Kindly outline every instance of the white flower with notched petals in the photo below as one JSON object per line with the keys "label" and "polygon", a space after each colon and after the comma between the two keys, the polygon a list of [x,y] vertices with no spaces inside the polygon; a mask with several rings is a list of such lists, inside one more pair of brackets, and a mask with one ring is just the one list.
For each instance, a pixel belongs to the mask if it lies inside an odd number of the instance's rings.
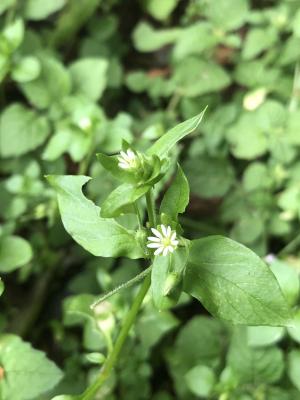
{"label": "white flower with notched petals", "polygon": [[161,232],[155,228],[151,228],[152,233],[156,236],[154,236],[148,237],[148,242],[147,247],[150,248],[156,249],[154,253],[154,255],[158,255],[163,254],[161,255],[166,256],[169,252],[172,253],[176,249],[179,242],[176,239],[176,232],[171,230],[171,226],[160,225],[161,229]]}
{"label": "white flower with notched petals", "polygon": [[130,149],[129,148],[126,152],[122,151],[121,151],[119,156],[117,157],[119,162],[118,165],[120,168],[125,169],[131,169],[136,167],[136,154]]}

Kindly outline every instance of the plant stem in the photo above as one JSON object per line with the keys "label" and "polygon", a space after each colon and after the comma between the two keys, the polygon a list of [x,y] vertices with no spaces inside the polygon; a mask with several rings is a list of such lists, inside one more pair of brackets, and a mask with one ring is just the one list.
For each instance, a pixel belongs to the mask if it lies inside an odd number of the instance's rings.
{"label": "plant stem", "polygon": [[131,328],[134,322],[141,305],[147,293],[151,283],[151,276],[149,273],[146,277],[128,313],[125,318],[120,332],[112,351],[106,360],[104,364],[100,375],[96,381],[77,399],[80,400],[92,400],[96,394],[103,384],[107,379],[114,368],[121,350]]}
{"label": "plant stem", "polygon": [[152,269],[152,265],[140,273],[130,280],[118,286],[112,290],[104,294],[91,305],[90,308],[93,309],[99,304],[108,298],[119,292],[119,291],[129,287],[140,281],[144,278],[150,273]]}
{"label": "plant stem", "polygon": [[146,199],[148,215],[149,222],[152,228],[156,226],[156,218],[154,206],[154,202],[152,190],[149,190],[146,195]]}
{"label": "plant stem", "polygon": [[[86,389],[84,393],[76,398],[76,400],[92,400],[110,375],[116,364],[120,353],[131,328],[135,320],[141,305],[151,285],[151,273],[150,275],[151,266],[143,272],[147,274],[134,301],[123,322],[122,327],[111,352],[109,353],[98,378],[93,384]],[[156,217],[152,189],[146,195],[147,209],[149,222],[152,227],[156,226]],[[136,278],[140,278],[140,276],[133,278],[134,282]]]}

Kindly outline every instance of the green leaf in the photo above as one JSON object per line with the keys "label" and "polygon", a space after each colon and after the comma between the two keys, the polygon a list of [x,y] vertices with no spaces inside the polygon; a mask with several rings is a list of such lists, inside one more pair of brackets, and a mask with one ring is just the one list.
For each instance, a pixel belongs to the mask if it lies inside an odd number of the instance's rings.
{"label": "green leaf", "polygon": [[188,387],[193,394],[197,396],[207,398],[212,392],[214,386],[216,382],[216,378],[213,370],[205,365],[197,365],[187,372],[187,373],[184,377]]}
{"label": "green leaf", "polygon": [[300,286],[299,277],[298,273],[294,266],[289,264],[290,263],[280,260],[276,259],[271,263],[270,268],[273,273],[278,281],[282,291],[290,306],[294,306],[297,302],[299,295],[299,290]]}
{"label": "green leaf", "polygon": [[12,78],[16,81],[21,83],[24,82],[28,82],[33,80],[37,78],[39,74],[41,69],[39,60],[35,57],[31,56],[26,56],[28,57],[21,58],[14,66],[12,72]]}
{"label": "green leaf", "polygon": [[71,133],[74,133],[74,131],[67,127],[61,127],[63,128],[58,128],[56,132],[52,135],[45,148],[41,157],[45,160],[52,161],[56,159],[61,156],[65,152],[71,149],[74,144],[76,140],[77,135]]}
{"label": "green leaf", "polygon": [[276,30],[272,27],[266,29],[258,28],[254,28],[248,31],[243,48],[242,55],[243,59],[248,60],[253,58],[263,51],[273,46],[278,39]]}
{"label": "green leaf", "polygon": [[140,22],[135,29],[133,33],[133,40],[135,48],[141,52],[151,52],[171,43],[175,42],[181,33],[181,29],[175,28],[156,30],[149,24],[145,22]]}
{"label": "green leaf", "polygon": [[101,217],[105,218],[109,218],[116,217],[124,213],[134,213],[133,204],[137,200],[150,190],[151,186],[143,186],[137,187],[127,183],[124,183],[111,192],[107,199],[103,203],[101,209]]}
{"label": "green leaf", "polygon": [[4,370],[4,378],[0,380],[1,400],[28,400],[40,398],[42,394],[52,389],[62,379],[62,372],[53,362],[46,358],[45,353],[38,350],[33,349],[30,344],[23,341],[18,337],[14,335],[2,335],[0,339],[0,362],[1,366]]}
{"label": "green leaf", "polygon": [[177,5],[179,0],[164,0],[162,3],[161,0],[142,0],[145,5],[147,12],[154,18],[160,21],[163,20],[167,19]]}
{"label": "green leaf", "polygon": [[267,189],[271,187],[272,181],[268,169],[266,165],[260,162],[252,162],[245,170],[243,176],[243,185],[244,189],[248,192],[254,191],[258,189]]}
{"label": "green leaf", "polygon": [[43,0],[26,0],[25,5],[24,11],[25,17],[29,20],[39,20],[47,18],[47,17],[53,13],[58,11],[59,10],[65,5],[66,1],[67,0],[52,0],[48,2],[46,2]]}
{"label": "green leaf", "polygon": [[300,374],[300,350],[292,350],[288,355],[288,375],[291,381],[298,390],[300,391],[300,382],[299,378]]}
{"label": "green leaf", "polygon": [[237,324],[283,326],[289,323],[291,316],[289,307],[273,274],[264,262],[251,250],[232,240],[221,236],[212,236],[193,241],[191,246],[189,262],[187,266],[184,281],[185,291],[202,302],[205,307],[214,316]]}
{"label": "green leaf", "polygon": [[187,180],[180,166],[178,165],[176,176],[174,180],[169,188],[165,194],[161,203],[160,213],[164,213],[170,216],[174,220],[176,220],[179,213],[183,213],[184,212],[189,201],[189,185]]}
{"label": "green leaf", "polygon": [[56,102],[60,102],[64,97],[70,93],[71,87],[71,80],[68,72],[60,62],[53,58],[44,56],[40,58],[41,67],[41,71],[37,79],[29,82],[20,83],[20,87],[31,104],[38,108],[43,109],[48,107]]}
{"label": "green leaf", "polygon": [[171,330],[178,326],[179,322],[175,316],[171,312],[167,311],[162,311],[158,313],[154,307],[144,309],[142,314],[137,321],[136,328],[137,333],[141,342],[145,348],[149,348],[154,346],[161,340],[163,336]]}
{"label": "green leaf", "polygon": [[15,103],[6,108],[1,115],[0,122],[0,154],[4,157],[15,157],[26,153],[36,148],[44,142],[49,133],[49,126],[46,118],[37,114],[37,113],[28,109],[21,104]]}
{"label": "green leaf", "polygon": [[218,321],[206,316],[196,316],[189,320],[180,331],[176,339],[174,351],[177,354],[182,366],[186,366],[188,370],[199,363],[199,359],[206,365],[210,366],[214,364],[215,359],[217,359],[222,351],[223,339],[223,329],[220,321]]}
{"label": "green leaf", "polygon": [[0,271],[7,273],[13,271],[18,268],[26,264],[31,260],[32,256],[32,250],[30,244],[24,239],[18,236],[5,236],[0,239]]}
{"label": "green leaf", "polygon": [[85,95],[89,99],[94,101],[98,100],[101,96],[106,86],[107,82],[107,72],[108,64],[107,60],[100,58],[84,58],[86,59],[81,59],[73,63],[70,67],[70,72],[72,79],[75,92]]}
{"label": "green leaf", "polygon": [[128,114],[123,112],[119,112],[113,120],[107,121],[103,125],[103,129],[102,131],[105,136],[105,140],[102,144],[102,151],[109,153],[114,153],[119,151],[122,146],[122,141],[125,140],[128,142],[132,142],[133,138],[132,131],[132,117]]}
{"label": "green leaf", "polygon": [[230,77],[226,71],[220,66],[212,61],[206,61],[192,56],[184,59],[176,66],[173,79],[177,86],[176,91],[186,97],[194,97],[212,92],[218,92],[227,87],[230,83]]}
{"label": "green leaf", "polygon": [[242,26],[246,20],[249,10],[249,4],[248,0],[218,0],[217,2],[213,0],[209,0],[204,3],[204,13],[209,20],[217,27],[223,31],[226,31],[236,29]]}
{"label": "green leaf", "polygon": [[274,383],[278,381],[282,375],[284,370],[284,365],[283,352],[279,349],[275,347],[259,349],[250,348],[247,344],[246,330],[242,328],[239,328],[235,330],[228,355],[227,365],[231,367],[236,376],[238,377],[241,384],[249,384],[256,385],[270,383]]}
{"label": "green leaf", "polygon": [[65,299],[63,307],[63,321],[64,325],[69,326],[77,325],[82,323],[82,321],[89,320],[94,320],[94,314],[90,306],[95,300],[95,296],[90,294],[86,294],[82,293],[82,294],[71,296]]}
{"label": "green leaf", "polygon": [[195,54],[202,54],[205,50],[210,49],[216,46],[220,41],[220,39],[214,30],[213,26],[208,22],[201,21],[194,24],[186,28],[180,35],[174,47],[173,53],[176,60],[181,60],[190,55]]}
{"label": "green leaf", "polygon": [[206,110],[206,107],[202,112],[194,117],[187,120],[177,125],[168,131],[151,146],[147,151],[147,155],[157,155],[160,159],[167,155],[170,150],[172,149],[175,144],[189,134],[196,130],[201,121]]}
{"label": "green leaf", "polygon": [[2,0],[0,6],[0,14],[1,14],[8,9],[13,6],[16,2],[16,0]]}
{"label": "green leaf", "polygon": [[11,53],[19,47],[23,40],[24,34],[24,24],[22,19],[16,19],[15,21],[6,26],[2,33],[3,37],[7,40],[7,45],[8,43],[10,53]]}
{"label": "green leaf", "polygon": [[128,230],[113,220],[100,217],[100,208],[82,194],[82,186],[91,179],[85,176],[57,176],[54,175],[46,177],[57,192],[59,207],[63,224],[66,230],[73,238],[80,245],[95,256],[110,257],[117,257],[124,256],[135,259],[143,257],[143,251],[139,246],[135,238],[135,232]]}
{"label": "green leaf", "polygon": [[243,113],[235,124],[231,126],[227,133],[228,140],[232,147],[231,151],[236,158],[247,159],[254,159],[266,153],[268,149],[268,139],[266,134],[265,129],[263,129],[257,116],[253,113]]}
{"label": "green leaf", "polygon": [[193,157],[189,157],[183,166],[187,176],[192,193],[204,198],[222,197],[226,194],[234,182],[234,172],[229,160],[222,158],[210,157],[203,155]]}
{"label": "green leaf", "polygon": [[172,346],[168,355],[168,360],[176,389],[181,398],[189,399],[191,394],[183,378],[188,371],[199,364],[199,362],[208,367],[214,367],[220,363],[220,357],[223,352],[224,338],[224,334],[223,327],[220,321],[204,316],[199,316],[191,319],[186,323],[180,331],[176,339],[175,346]]}
{"label": "green leaf", "polygon": [[276,343],[280,341],[283,337],[285,333],[285,328],[281,327],[259,326],[251,326],[247,327],[247,331],[248,345],[251,347],[262,347],[271,345]]}
{"label": "green leaf", "polygon": [[271,67],[260,60],[254,60],[256,61],[241,62],[236,66],[235,75],[235,80],[239,83],[244,86],[249,87],[256,89],[259,87],[269,88],[274,88],[278,83],[278,79],[280,79],[280,70],[277,68]]}
{"label": "green leaf", "polygon": [[287,330],[289,335],[292,339],[298,343],[300,343],[300,309],[298,309],[295,313],[294,317],[291,323],[291,326],[287,327]]}

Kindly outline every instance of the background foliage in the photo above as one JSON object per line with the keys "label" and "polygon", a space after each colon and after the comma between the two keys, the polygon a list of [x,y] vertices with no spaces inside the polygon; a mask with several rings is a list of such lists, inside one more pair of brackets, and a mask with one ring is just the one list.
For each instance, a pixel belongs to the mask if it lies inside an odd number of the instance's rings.
{"label": "background foliage", "polygon": [[187,216],[181,219],[187,237],[221,233],[245,244],[267,260],[291,306],[297,311],[293,327],[233,327],[210,317],[207,312],[188,296],[183,296],[175,309],[157,312],[148,299],[123,353],[119,367],[98,398],[152,400],[211,398],[247,400],[294,400],[300,398],[300,312],[298,308],[299,276],[300,146],[299,73],[298,62],[300,55],[300,4],[298,0],[139,0],[134,1],[68,0],[1,0],[0,5],[0,78],[1,82],[0,151],[0,271],[5,287],[1,300],[0,335],[0,387],[2,400],[50,399],[60,393],[79,394],[99,371],[99,366],[137,289],[121,292],[100,306],[96,318],[88,308],[98,294],[109,290],[140,272],[143,266],[133,259],[117,261],[92,257],[73,242],[63,229],[58,213],[54,191],[43,177],[47,174],[88,174],[95,178],[85,186],[87,196],[100,205],[117,183],[100,165],[95,156],[96,151],[111,154],[120,150],[122,138],[144,150],[173,124],[198,114],[208,103],[208,109],[198,131],[176,149],[191,186],[192,197]]}

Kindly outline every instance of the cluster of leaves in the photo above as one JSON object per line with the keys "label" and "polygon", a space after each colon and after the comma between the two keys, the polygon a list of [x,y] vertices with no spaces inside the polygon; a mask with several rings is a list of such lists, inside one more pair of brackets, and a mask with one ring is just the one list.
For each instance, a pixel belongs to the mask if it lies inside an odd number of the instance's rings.
{"label": "cluster of leaves", "polygon": [[[300,112],[298,108],[300,77],[297,64],[300,54],[300,9],[297,1],[211,0],[137,0],[132,2],[91,0],[79,2],[71,0],[2,0],[0,6],[0,79],[1,83],[0,148],[0,285],[2,308],[0,323],[0,397],[4,400],[50,399],[62,393],[73,395],[81,393],[99,372],[99,368],[136,293],[136,287],[118,293],[91,311],[90,306],[99,294],[110,290],[141,272],[144,266],[137,259],[147,257],[143,245],[146,232],[138,231],[132,205],[156,183],[156,197],[165,192],[160,210],[161,222],[168,224],[190,238],[220,233],[246,245],[261,256],[277,252],[299,234],[299,180]],[[182,294],[184,250],[177,253],[179,260],[171,272],[164,257],[156,257],[152,275],[152,288],[122,355],[120,366],[99,393],[99,398],[119,398],[164,400],[197,398],[291,400],[299,398],[300,343],[299,284],[297,239],[267,267],[249,250],[229,239],[216,237],[193,240]],[[183,170],[190,184],[191,201],[186,218],[177,215],[186,208],[188,195],[180,203],[178,190],[185,182],[183,171],[179,168],[172,185],[165,191],[174,173],[180,146],[173,147],[170,158],[163,157],[175,143],[164,142],[168,128],[199,113],[208,104],[208,109],[200,126],[186,141],[181,157]],[[133,178],[120,173],[116,158],[109,156],[120,151],[123,142],[124,150],[131,146],[140,152],[143,172]],[[224,320],[253,325],[286,325],[287,305],[295,310],[294,320],[287,326],[233,328],[230,322],[221,322],[211,317],[194,315],[205,311],[190,295],[199,300],[211,314]],[[178,140],[196,126],[193,119],[177,127]],[[56,189],[65,228],[88,253],[71,240],[62,227],[56,202]],[[170,273],[176,290],[166,291]],[[43,178],[47,174],[55,189]],[[130,257],[114,261],[115,256]],[[76,178],[62,175],[79,174]]]}

